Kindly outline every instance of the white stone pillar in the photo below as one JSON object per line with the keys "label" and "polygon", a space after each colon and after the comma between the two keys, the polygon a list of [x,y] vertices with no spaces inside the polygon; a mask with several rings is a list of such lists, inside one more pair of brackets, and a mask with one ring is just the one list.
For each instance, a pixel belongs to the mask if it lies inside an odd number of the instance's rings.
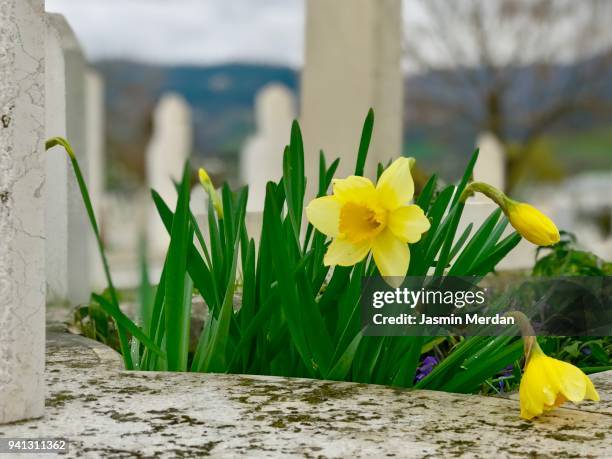
{"label": "white stone pillar", "polygon": [[485,182],[503,191],[505,188],[506,156],[504,147],[498,138],[493,134],[489,132],[484,132],[479,135],[477,139],[476,145],[480,150],[479,157],[473,172],[474,180]]}
{"label": "white stone pillar", "polygon": [[[505,153],[504,146],[494,134],[485,132],[478,136],[476,145],[480,150],[479,158],[474,168],[473,175],[474,181],[485,182],[503,191],[505,187]],[[457,240],[469,224],[473,223],[472,237],[492,212],[499,207],[488,198],[480,193],[476,194],[467,200],[463,215],[456,234]],[[526,240],[522,240],[497,266],[497,270],[511,270],[530,269],[534,266],[536,248]],[[501,238],[508,236],[515,231],[509,224]]]}
{"label": "white stone pillar", "polygon": [[[190,155],[193,145],[193,132],[191,111],[187,103],[179,94],[165,94],[160,100],[155,110],[154,117],[154,131],[146,153],[147,181],[150,188],[155,189],[169,206],[173,209],[176,204],[177,193],[173,181],[180,181],[185,162]],[[168,233],[152,203],[149,214],[149,223],[147,227],[149,252],[155,257],[165,254],[169,241]]]}
{"label": "white stone pillar", "polygon": [[86,146],[88,173],[88,188],[95,214],[100,218],[105,187],[106,168],[105,153],[105,128],[104,87],[104,83],[100,75],[94,70],[90,68],[86,74]]}
{"label": "white stone pillar", "polygon": [[[483,132],[478,136],[475,146],[480,150],[478,159],[473,171],[473,180],[487,183],[503,191],[505,180],[505,162],[503,147],[495,135],[489,132]],[[476,193],[467,200],[463,215],[456,234],[458,239],[469,224],[473,224],[472,236],[474,234],[490,214],[499,207],[492,201],[481,193]],[[504,237],[513,231],[510,226],[505,232]]]}
{"label": "white stone pillar", "polygon": [[263,211],[265,197],[266,183],[271,180],[277,181],[282,177],[283,171],[282,165],[284,148],[289,142],[291,125],[296,116],[296,112],[294,96],[289,89],[282,85],[273,83],[261,89],[257,94],[255,104],[256,134],[247,140],[241,153],[240,168],[242,181],[249,186],[249,198],[247,210],[251,212]]}
{"label": "white stone pillar", "polygon": [[339,177],[351,174],[354,170],[363,122],[369,108],[374,107],[376,120],[366,172],[370,177],[374,177],[376,164],[402,155],[402,127],[403,81],[400,63],[401,58],[402,26],[401,0],[309,0],[306,5],[305,65],[302,76],[301,120],[307,157],[306,164],[310,194],[317,188],[319,150],[323,148],[329,160],[339,156],[341,161],[338,171]]}
{"label": "white stone pillar", "polygon": [[[89,235],[91,230],[72,167],[65,152],[56,149],[46,156],[47,185],[46,216],[47,231],[49,235],[47,246],[47,268],[48,302],[66,302],[72,306],[88,301],[90,293]],[[88,171],[87,160],[85,96],[86,63],[77,39],[64,17],[58,14],[47,14],[46,50],[47,54],[46,71],[46,130],[44,135],[48,138],[58,136],[64,137],[70,142],[79,161],[84,174]]]}
{"label": "white stone pillar", "polygon": [[44,37],[43,0],[3,0],[0,5],[0,168],[0,424],[42,416],[44,408],[45,285],[44,196],[45,177],[44,158],[44,70]]}
{"label": "white stone pillar", "polygon": [[[86,73],[86,144],[88,188],[94,212],[103,231],[104,225],[103,206],[106,175],[105,146],[105,128],[104,83],[100,75],[90,67]],[[90,273],[92,287],[98,289],[104,287],[106,283],[102,262],[98,250],[97,242],[93,231],[89,231],[89,251],[91,267]]]}
{"label": "white stone pillar", "polygon": [[208,213],[208,204],[209,198],[207,193],[198,182],[191,190],[190,199],[190,209],[194,216],[203,215]]}

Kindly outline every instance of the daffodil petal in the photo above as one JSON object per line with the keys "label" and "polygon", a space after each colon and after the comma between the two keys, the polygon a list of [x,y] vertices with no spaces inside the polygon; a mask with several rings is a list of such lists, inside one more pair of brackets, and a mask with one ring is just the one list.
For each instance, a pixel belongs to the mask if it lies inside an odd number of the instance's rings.
{"label": "daffodil petal", "polygon": [[367,178],[359,176],[350,176],[345,179],[335,179],[333,182],[333,192],[335,197],[342,203],[349,201],[358,202],[373,200],[376,196],[375,192],[375,188],[372,182]]}
{"label": "daffodil petal", "polygon": [[530,420],[539,414],[542,414],[540,413],[533,413],[529,411],[522,406],[521,407],[520,415],[523,419]]}
{"label": "daffodil petal", "polygon": [[402,157],[395,160],[382,174],[377,184],[376,191],[379,203],[389,210],[394,210],[409,203],[414,194],[414,184],[410,169],[411,160],[407,158]]}
{"label": "daffodil petal", "polygon": [[386,228],[372,242],[372,251],[375,262],[380,272],[383,277],[399,277],[404,278],[408,270],[410,259],[410,253],[407,244],[397,238],[390,229]]}
{"label": "daffodil petal", "polygon": [[575,403],[583,400],[586,393],[586,375],[578,368],[568,363],[550,357],[546,357],[546,371],[556,383],[558,387],[558,391],[569,400]]}
{"label": "daffodil petal", "polygon": [[585,398],[595,401],[599,401],[600,399],[599,395],[595,389],[593,384],[591,380],[588,376],[585,375],[586,379],[586,389]]}
{"label": "daffodil petal", "polygon": [[336,237],[339,233],[339,226],[341,203],[333,196],[325,196],[313,200],[308,205],[306,209],[306,214],[309,222],[318,230],[322,233],[330,237]]}
{"label": "daffodil petal", "polygon": [[541,358],[531,358],[522,377],[519,390],[521,411],[521,416],[526,419],[530,419],[543,413],[545,405],[550,405],[554,403],[556,395],[552,387],[549,386],[547,377],[540,362]]}
{"label": "daffodil petal", "polygon": [[389,228],[397,238],[407,243],[414,243],[419,241],[423,233],[429,230],[430,226],[430,222],[425,215],[422,209],[415,205],[401,207],[391,212],[390,212],[387,224]]}
{"label": "daffodil petal", "polygon": [[370,249],[370,245],[369,241],[364,241],[360,243],[356,244],[351,243],[344,239],[336,238],[330,244],[324,257],[324,265],[329,266],[337,265],[344,266],[351,266],[363,260],[367,255]]}

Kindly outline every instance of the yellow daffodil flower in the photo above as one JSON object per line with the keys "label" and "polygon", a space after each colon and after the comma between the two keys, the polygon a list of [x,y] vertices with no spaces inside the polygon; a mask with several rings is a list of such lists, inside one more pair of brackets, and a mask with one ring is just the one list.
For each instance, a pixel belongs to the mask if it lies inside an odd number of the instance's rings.
{"label": "yellow daffodil flower", "polygon": [[555,244],[560,241],[560,235],[557,228],[551,219],[534,207],[529,204],[508,200],[506,213],[511,224],[524,238],[536,245],[541,246],[547,246]]}
{"label": "yellow daffodil flower", "polygon": [[599,397],[590,378],[574,365],[547,356],[540,347],[537,341],[533,327],[525,314],[519,311],[511,311],[506,315],[513,317],[523,336],[526,362],[519,389],[521,417],[529,420],[549,410],[556,408],[568,400],[574,403],[578,403],[586,398],[595,401],[599,401]]}
{"label": "yellow daffodil flower", "polygon": [[599,401],[599,396],[589,377],[578,368],[568,363],[547,356],[541,349],[534,338],[519,390],[520,396],[521,418],[531,419],[568,401],[578,403],[586,398],[595,401]]}
{"label": "yellow daffodil flower", "polygon": [[211,200],[219,218],[223,219],[224,215],[223,212],[223,208],[221,200],[208,174],[204,168],[200,168],[198,172],[199,179],[202,186],[205,191],[208,195]]}
{"label": "yellow daffodil flower", "polygon": [[556,226],[552,220],[540,211],[529,204],[515,201],[509,198],[498,189],[486,183],[480,182],[473,182],[466,188],[461,197],[463,203],[470,196],[477,192],[482,193],[493,201],[500,207],[507,217],[510,223],[521,236],[533,244],[540,246],[547,246],[555,244],[560,241],[560,235]]}
{"label": "yellow daffodil flower", "polygon": [[333,239],[324,257],[324,265],[352,266],[362,260],[371,252],[381,275],[387,277],[405,277],[410,261],[410,252],[407,244],[418,242],[422,234],[430,228],[430,223],[421,208],[415,205],[409,205],[414,193],[414,185],[410,170],[412,160],[407,158],[398,158],[382,174],[376,186],[367,178],[355,176],[333,180],[333,195],[314,199],[306,208],[307,218],[316,229]]}

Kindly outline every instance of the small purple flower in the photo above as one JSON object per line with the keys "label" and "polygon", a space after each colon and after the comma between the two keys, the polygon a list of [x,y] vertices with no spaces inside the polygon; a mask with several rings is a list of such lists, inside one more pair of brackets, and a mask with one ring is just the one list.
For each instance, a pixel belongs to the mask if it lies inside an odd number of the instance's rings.
{"label": "small purple flower", "polygon": [[501,371],[501,376],[505,377],[510,376],[514,373],[513,372],[514,366],[511,364],[507,366]]}
{"label": "small purple flower", "polygon": [[503,368],[499,373],[499,382],[498,380],[499,393],[502,394],[505,392],[505,381],[513,376],[514,366],[511,364]]}
{"label": "small purple flower", "polygon": [[581,349],[582,354],[588,356],[592,354],[592,351],[590,347],[588,346],[586,346]]}
{"label": "small purple flower", "polygon": [[433,369],[439,362],[435,357],[431,356],[427,356],[423,361],[422,365],[417,368],[417,374],[415,378],[417,382],[422,380],[429,374],[431,373]]}

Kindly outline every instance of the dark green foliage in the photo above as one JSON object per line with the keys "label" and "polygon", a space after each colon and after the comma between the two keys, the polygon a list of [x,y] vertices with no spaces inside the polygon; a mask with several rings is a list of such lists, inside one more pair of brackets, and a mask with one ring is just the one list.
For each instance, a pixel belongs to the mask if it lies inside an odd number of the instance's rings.
{"label": "dark green foliage", "polygon": [[562,237],[560,242],[550,248],[540,248],[539,251],[548,251],[546,255],[538,260],[533,270],[533,276],[570,276],[574,275],[583,276],[608,276],[612,275],[612,263],[601,259],[592,253],[579,250],[574,248],[575,241],[575,237],[569,233],[561,232]]}

